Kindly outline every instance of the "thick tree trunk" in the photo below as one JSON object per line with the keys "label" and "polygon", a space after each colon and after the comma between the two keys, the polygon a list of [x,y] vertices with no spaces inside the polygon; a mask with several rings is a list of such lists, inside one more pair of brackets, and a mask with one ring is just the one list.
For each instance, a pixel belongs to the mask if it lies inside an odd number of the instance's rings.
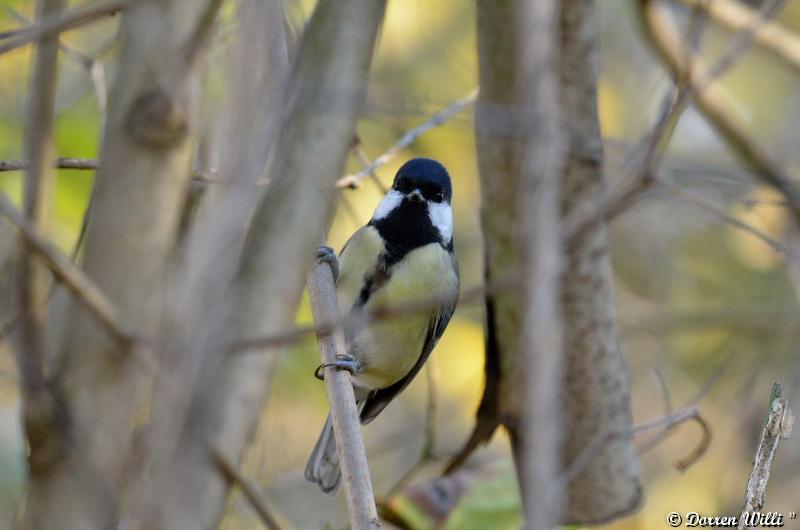
{"label": "thick tree trunk", "polygon": [[[559,408],[564,420],[563,468],[594,450],[596,454],[570,472],[563,522],[597,522],[611,519],[635,509],[640,499],[638,464],[632,443],[631,421],[626,369],[619,345],[605,227],[601,222],[592,226],[578,239],[567,242],[566,262],[561,283],[561,302],[564,327],[565,381],[562,399],[546,405]],[[527,211],[508,207],[518,204],[526,143],[525,103],[513,89],[521,85],[522,45],[534,37],[517,33],[524,2],[478,0],[478,45],[480,64],[480,93],[476,115],[476,134],[482,196],[482,216],[486,261],[486,280],[490,284],[511,276],[524,284],[520,245],[515,228],[530,218]],[[603,190],[602,139],[598,123],[595,70],[596,24],[592,0],[565,0],[560,3],[559,95],[569,148],[561,182],[563,207],[562,217]],[[522,386],[525,363],[516,339],[521,336],[523,301],[513,292],[487,298],[487,384],[472,437],[447,469],[455,469],[472,449],[489,438],[499,423],[509,429],[515,454],[526,447],[520,422],[528,406],[541,407],[525,402],[529,392]],[[525,206],[543,207],[534,201]]]}
{"label": "thick tree trunk", "polygon": [[[262,119],[272,129],[245,120],[241,142],[257,140],[263,144],[240,148],[240,161],[230,161],[230,189],[208,205],[209,219],[202,219],[189,241],[189,253],[199,256],[197,262],[186,266],[200,276],[195,283],[205,286],[201,294],[187,282],[179,294],[174,318],[186,326],[168,332],[162,362],[182,390],[175,400],[174,382],[166,378],[156,392],[155,402],[170,403],[157,417],[146,435],[148,452],[162,451],[161,460],[150,460],[134,502],[143,515],[136,528],[216,528],[223,514],[229,486],[209,456],[210,450],[230,462],[239,462],[261,415],[279,348],[255,346],[226,353],[232,343],[279,333],[292,326],[309,264],[336,202],[335,181],[342,172],[365,94],[370,61],[386,3],[368,0],[320,1],[308,23],[290,80],[277,93],[279,104],[263,109],[259,101],[236,102],[244,111],[256,109],[269,111]],[[265,153],[271,153],[266,173],[269,185],[262,199],[254,204],[250,197],[258,197],[258,181],[264,172]],[[276,16],[277,2],[252,15],[266,22],[283,20]],[[264,77],[280,80],[284,73],[274,71]],[[246,234],[237,232],[252,217]],[[214,299],[214,308],[196,309]],[[281,69],[277,56],[267,60]],[[237,243],[244,239],[244,246],[239,253]],[[208,256],[223,256],[209,262]],[[195,247],[212,251],[195,252]],[[194,315],[188,321],[180,315]]]}
{"label": "thick tree trunk", "polygon": [[[191,173],[191,124],[193,117],[192,94],[196,79],[191,65],[175,64],[197,23],[202,3],[161,1],[137,4],[121,16],[124,39],[119,72],[111,95],[91,219],[87,232],[83,267],[86,273],[117,307],[125,323],[140,336],[154,336],[159,320],[161,282],[167,258],[173,249],[178,219]],[[141,370],[128,345],[117,342],[77,303],[72,303],[51,384],[64,409],[60,419],[61,445],[55,458],[31,472],[26,509],[26,527],[40,529],[80,528],[84,530],[113,528],[117,523],[118,501],[130,444],[134,414],[137,410],[137,383]],[[178,72],[183,77],[168,79],[168,75]]]}
{"label": "thick tree trunk", "polygon": [[[641,499],[638,464],[634,448],[627,371],[620,346],[607,237],[604,222],[597,222],[567,245],[567,266],[562,283],[566,354],[566,393],[567,433],[564,457],[568,466],[587,451],[593,451],[601,438],[601,448],[568,484],[566,521],[587,524],[607,521],[635,510]],[[586,201],[590,201],[604,191],[602,138],[597,110],[596,63],[598,22],[596,18],[594,0],[563,0],[561,12],[561,101],[570,138],[568,161],[563,183],[564,215]]]}

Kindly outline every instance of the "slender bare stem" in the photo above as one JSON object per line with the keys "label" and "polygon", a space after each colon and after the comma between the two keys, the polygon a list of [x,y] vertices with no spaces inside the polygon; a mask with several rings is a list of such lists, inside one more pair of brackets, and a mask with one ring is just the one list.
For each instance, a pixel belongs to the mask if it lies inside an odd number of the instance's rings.
{"label": "slender bare stem", "polygon": [[788,399],[784,396],[782,384],[775,382],[773,387],[768,408],[754,460],[753,468],[748,481],[742,516],[739,521],[739,530],[745,528],[744,513],[759,512],[764,507],[767,484],[780,439],[788,439],[791,434],[794,418],[788,404]]}
{"label": "slender bare stem", "polygon": [[800,37],[777,22],[771,21],[756,24],[759,18],[758,12],[747,6],[744,2],[733,0],[678,0],[683,4],[704,10],[717,22],[735,31],[740,31],[746,28],[758,26],[752,35],[756,43],[779,57],[794,69],[800,69]]}
{"label": "slender bare stem", "polygon": [[[342,473],[346,497],[352,528],[356,530],[364,530],[380,528],[377,512],[353,389],[348,372],[329,367],[325,369],[325,379],[331,410],[334,432]],[[338,321],[339,313],[332,272],[328,264],[318,263],[313,267],[307,282],[314,320],[318,322]],[[338,328],[329,333],[317,335],[323,363],[332,363],[338,356],[346,354],[345,340],[343,330]]]}
{"label": "slender bare stem", "polygon": [[[25,139],[25,149],[30,162],[25,172],[23,215],[25,220],[33,230],[43,230],[49,215],[49,200],[52,176],[47,165],[53,141],[54,103],[57,77],[58,39],[44,39],[37,48],[30,90]],[[21,348],[17,358],[23,383],[23,390],[31,401],[46,393],[44,371],[44,332],[46,317],[47,284],[50,279],[47,272],[33,257],[35,251],[27,241],[23,244],[19,272],[19,294],[21,341]],[[41,20],[47,17],[59,17],[64,8],[63,0],[40,0],[37,5],[37,18]]]}
{"label": "slender bare stem", "polygon": [[[50,274],[35,258],[35,249],[23,236],[18,271],[18,293],[20,317],[20,341],[16,356],[21,382],[24,424],[29,448],[28,462],[31,470],[37,472],[51,463],[59,452],[62,441],[60,405],[50,391],[45,374],[45,350],[47,314],[46,304]],[[52,175],[47,165],[53,142],[54,103],[57,78],[58,39],[46,39],[41,41],[36,50],[32,80],[30,85],[25,140],[26,155],[31,162],[25,173],[23,204],[24,220],[34,229],[43,230],[49,217]],[[37,5],[37,18],[58,17],[64,8],[64,0],[38,0]]]}
{"label": "slender bare stem", "polygon": [[53,272],[69,289],[92,315],[118,340],[124,344],[128,344],[133,340],[133,336],[121,321],[117,309],[87,275],[62,252],[31,226],[14,206],[5,194],[0,193],[0,212],[12,222],[24,237],[31,250],[44,260],[47,265]]}
{"label": "slender bare stem", "polygon": [[569,10],[570,6],[551,1],[519,2],[516,21],[521,73],[516,88],[524,122],[524,158],[518,190],[518,211],[522,212],[519,238],[522,270],[522,319],[519,336],[523,389],[520,399],[524,400],[522,423],[512,447],[523,497],[527,530],[545,530],[555,527],[561,519],[566,503],[566,490],[563,483],[557,481],[564,431],[567,426],[562,409],[556,405],[562,398],[566,348],[562,339],[564,333],[560,283],[566,264],[566,248],[562,234],[562,181],[566,182],[567,159],[570,139],[564,121],[561,91],[574,90],[561,85],[560,68],[562,42],[572,37],[561,34],[561,9]]}
{"label": "slender bare stem", "polygon": [[[59,157],[53,162],[52,167],[59,169],[90,170],[97,170],[99,164],[98,160],[91,158],[63,157]],[[195,182],[203,184],[215,184],[218,180],[218,172],[214,169],[209,169],[192,172],[192,177]],[[11,171],[20,171],[25,169],[29,166],[24,160],[12,159],[0,160],[0,172]]]}
{"label": "slender bare stem", "polygon": [[779,241],[774,239],[767,234],[755,227],[727,213],[723,208],[718,206],[698,195],[686,189],[659,181],[665,187],[671,192],[686,202],[706,211],[722,220],[733,227],[743,231],[752,235],[764,243],[775,251],[781,254],[788,260],[796,264],[800,262],[800,257],[796,250]]}
{"label": "slender bare stem", "polygon": [[[784,195],[789,203],[789,208],[796,223],[800,226],[800,193],[786,175],[784,170],[771,158],[770,154],[749,135],[745,126],[734,118],[735,114],[718,86],[713,81],[712,73],[717,74],[714,70],[709,70],[693,50],[686,50],[683,41],[667,6],[659,0],[639,0],[642,11],[642,19],[647,30],[647,34],[664,60],[678,76],[685,76],[695,94],[698,108],[721,137],[732,149],[745,165],[753,169],[755,176]],[[688,54],[690,61],[687,65],[684,58]]]}
{"label": "slender bare stem", "polygon": [[209,455],[215,462],[218,470],[226,479],[230,484],[238,486],[242,493],[256,512],[268,530],[281,530],[281,526],[273,516],[265,500],[259,491],[256,485],[246,478],[230,460],[220,451],[209,444]]}
{"label": "slender bare stem", "polygon": [[474,102],[477,96],[478,91],[477,87],[460,99],[455,101],[423,123],[407,132],[390,148],[362,170],[356,173],[342,177],[336,183],[337,188],[358,188],[365,177],[373,174],[377,169],[386,164],[396,156],[404,149],[412,144],[423,134],[435,127],[442,125],[466,107]]}
{"label": "slender bare stem", "polygon": [[53,17],[48,17],[26,28],[17,31],[0,45],[0,55],[27,44],[76,28],[105,16],[112,15],[142,0],[108,0],[107,2],[95,3],[88,3],[68,11],[63,16]]}

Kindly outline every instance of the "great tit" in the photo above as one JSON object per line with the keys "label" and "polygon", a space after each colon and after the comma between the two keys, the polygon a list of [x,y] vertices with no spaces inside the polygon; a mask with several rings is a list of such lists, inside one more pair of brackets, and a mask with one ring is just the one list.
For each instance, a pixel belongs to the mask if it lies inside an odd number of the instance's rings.
{"label": "great tit", "polygon": [[[330,248],[321,246],[316,257],[331,263],[334,273],[339,307],[343,314],[398,306],[416,301],[437,300],[435,308],[369,323],[358,328],[346,330],[347,357],[331,364],[350,371],[362,425],[369,423],[408,385],[420,370],[447,326],[455,308],[459,290],[459,270],[453,246],[453,229],[451,203],[452,185],[447,171],[438,161],[417,157],[405,163],[397,172],[392,187],[377,207],[369,223],[355,232],[344,246],[338,259]],[[340,486],[341,474],[330,414],[305,469],[305,477],[318,485],[324,493],[335,496]]]}

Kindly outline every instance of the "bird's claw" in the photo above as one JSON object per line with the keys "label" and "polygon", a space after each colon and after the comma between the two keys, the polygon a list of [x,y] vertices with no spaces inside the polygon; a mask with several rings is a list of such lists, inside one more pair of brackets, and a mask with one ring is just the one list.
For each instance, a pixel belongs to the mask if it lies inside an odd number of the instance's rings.
{"label": "bird's claw", "polygon": [[345,354],[343,355],[337,355],[336,360],[332,362],[320,364],[315,371],[314,376],[320,380],[324,380],[324,370],[329,367],[333,367],[337,370],[345,370],[354,376],[360,372],[361,366],[358,360],[354,357],[350,355]]}
{"label": "bird's claw", "polygon": [[337,281],[340,273],[338,259],[333,248],[326,246],[319,246],[316,251],[315,255],[318,263],[328,263],[331,269],[335,283]]}

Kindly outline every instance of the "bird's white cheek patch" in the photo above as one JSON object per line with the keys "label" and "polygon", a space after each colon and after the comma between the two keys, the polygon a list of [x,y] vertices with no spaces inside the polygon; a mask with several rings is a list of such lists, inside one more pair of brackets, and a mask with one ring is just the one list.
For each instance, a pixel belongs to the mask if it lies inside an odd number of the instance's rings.
{"label": "bird's white cheek patch", "polygon": [[440,203],[428,202],[428,211],[431,222],[437,229],[441,236],[443,241],[448,242],[452,236],[452,210],[450,205],[446,203]]}
{"label": "bird's white cheek patch", "polygon": [[390,190],[378,206],[374,212],[373,219],[378,220],[382,219],[388,216],[390,212],[402,203],[403,196],[401,193],[395,190]]}

